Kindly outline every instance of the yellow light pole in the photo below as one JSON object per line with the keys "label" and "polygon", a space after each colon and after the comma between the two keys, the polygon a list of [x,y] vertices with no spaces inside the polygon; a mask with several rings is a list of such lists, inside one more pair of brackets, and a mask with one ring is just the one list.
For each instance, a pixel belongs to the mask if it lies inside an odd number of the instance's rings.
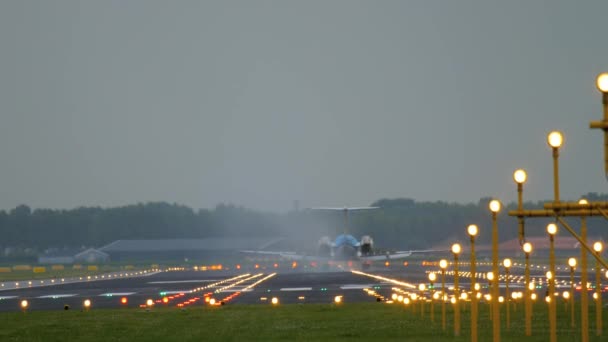
{"label": "yellow light pole", "polygon": [[553,342],[557,341],[557,336],[556,329],[557,331],[556,314],[556,302],[553,297],[555,292],[555,256],[554,237],[557,232],[557,225],[553,223],[547,224],[547,233],[549,234],[550,244],[550,266],[551,278],[547,280],[549,280],[549,295],[551,299],[549,306],[549,317],[550,337],[550,341]]}
{"label": "yellow light pole", "polygon": [[475,238],[478,233],[478,226],[472,224],[467,227],[467,231],[470,237],[471,249],[470,257],[471,261],[470,270],[471,268],[471,294],[472,292],[471,301],[471,341],[476,342],[478,339],[477,327],[478,319],[478,309],[476,291],[476,270],[475,247]]}
{"label": "yellow light pole", "polygon": [[596,128],[604,130],[604,144],[605,174],[608,179],[608,73],[603,73],[597,76],[596,85],[598,89],[602,94],[603,114],[603,120],[598,122],[590,122],[590,128]]}
{"label": "yellow light pole", "polygon": [[428,277],[430,282],[430,288],[429,286],[430,291],[431,307],[431,312],[430,310],[431,317],[431,321],[434,322],[434,296],[436,292],[434,288],[434,283],[436,280],[436,275],[434,272],[430,272]]}
{"label": "yellow light pole", "polygon": [[445,272],[448,265],[448,264],[447,260],[443,259],[441,259],[439,263],[441,270],[441,279],[442,285],[441,290],[442,298],[441,296],[442,310],[442,328],[445,332],[446,326],[446,318],[445,305],[446,297],[445,299],[446,294],[445,289]]}
{"label": "yellow light pole", "polygon": [[[596,261],[595,265],[596,271],[595,275],[596,279],[596,297],[597,295],[596,302],[596,335],[601,337],[602,331],[602,305],[601,280],[601,275],[600,271],[601,267],[600,263]],[[601,242],[595,242],[593,246],[597,259],[598,257],[599,259],[603,246]]]}
{"label": "yellow light pole", "polygon": [[[519,169],[513,172],[513,178],[517,185],[518,199],[518,211],[520,214],[523,210],[523,185],[527,179],[527,174],[523,169]],[[524,217],[518,214],[519,237],[520,245],[524,243],[525,238],[524,223]]]}
{"label": "yellow light pole", "polygon": [[506,326],[508,330],[510,327],[510,307],[509,280],[509,275],[510,267],[512,266],[512,262],[510,258],[505,258],[503,261],[503,265],[505,268],[505,275],[506,273],[505,280],[506,286],[505,299],[507,303],[506,304]]}
{"label": "yellow light pole", "polygon": [[523,244],[523,248],[525,255],[525,317],[525,332],[526,336],[531,336],[531,320],[532,316],[531,307],[531,295],[532,295],[530,287],[530,265],[529,258],[532,251],[532,244],[528,242]]}
{"label": "yellow light pole", "polygon": [[493,330],[493,342],[500,342],[500,324],[499,305],[498,301],[499,295],[498,279],[499,275],[498,247],[498,234],[497,215],[501,208],[501,203],[497,200],[492,200],[489,204],[489,208],[492,214],[492,271],[496,279],[492,285],[492,304]]}
{"label": "yellow light pole", "polygon": [[[588,332],[589,328],[588,315],[588,293],[587,289],[588,277],[588,269],[587,271],[588,263],[588,252],[581,244],[581,342],[588,342],[589,340]],[[587,221],[585,216],[581,216],[581,229],[580,236],[583,242],[587,243]],[[588,201],[585,199],[580,199],[578,203],[584,205],[589,205]]]}
{"label": "yellow light pole", "polygon": [[458,267],[458,257],[461,252],[461,247],[459,243],[453,244],[451,249],[453,254],[454,260],[454,300],[455,298],[454,305],[454,336],[460,336],[460,313],[459,302],[460,298],[459,289],[459,281],[458,276],[459,278]]}
{"label": "yellow light pole", "polygon": [[560,202],[559,185],[559,162],[558,164],[559,156],[559,149],[563,143],[563,136],[561,132],[557,131],[553,131],[548,134],[547,139],[548,144],[552,148],[553,162],[554,186],[554,202],[556,203]]}
{"label": "yellow light pole", "polygon": [[490,308],[489,315],[490,319],[492,320],[494,319],[493,312],[493,296],[491,292],[492,286],[494,279],[494,272],[490,271],[486,273],[486,278],[488,281],[488,286],[490,290],[490,294],[487,297],[487,301],[489,305],[489,310]]}
{"label": "yellow light pole", "polygon": [[420,292],[419,299],[420,297],[420,304],[421,312],[420,310],[421,317],[424,317],[424,304],[425,298],[424,293],[426,288],[425,284],[421,283],[422,284],[419,284],[418,288]]}
{"label": "yellow light pole", "polygon": [[570,292],[571,304],[570,302],[571,310],[571,327],[573,328],[575,327],[574,306],[574,270],[576,266],[577,262],[576,258],[572,257],[568,259],[568,264],[570,267]]}

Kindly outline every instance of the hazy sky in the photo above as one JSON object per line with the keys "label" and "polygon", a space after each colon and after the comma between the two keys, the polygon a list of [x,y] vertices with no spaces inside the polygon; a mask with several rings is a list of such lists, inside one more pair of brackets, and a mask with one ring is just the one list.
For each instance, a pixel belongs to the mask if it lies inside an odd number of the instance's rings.
{"label": "hazy sky", "polygon": [[0,1],[0,208],[8,209],[25,202],[33,207],[68,208],[84,205],[114,206],[147,201],[177,202],[197,208],[210,208],[221,202],[274,211],[288,210],[298,198],[302,207],[325,205],[366,205],[380,198],[407,197],[418,200],[476,202],[483,196],[496,196],[509,202],[517,197],[511,174],[519,166],[530,171],[525,198],[535,200],[552,197],[551,154],[544,139],[551,129],[563,130],[566,140],[561,156],[562,197],[573,199],[586,192],[608,192],[603,166],[603,134],[588,128],[589,121],[601,119],[601,98],[594,84],[596,73],[608,70],[608,41],[606,21],[608,1],[352,1],[124,1],[5,1]]}

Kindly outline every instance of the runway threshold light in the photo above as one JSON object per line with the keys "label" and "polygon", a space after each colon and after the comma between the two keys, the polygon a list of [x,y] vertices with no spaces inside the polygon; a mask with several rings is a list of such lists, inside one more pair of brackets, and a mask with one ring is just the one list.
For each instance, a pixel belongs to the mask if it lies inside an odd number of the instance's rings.
{"label": "runway threshold light", "polygon": [[278,298],[277,297],[273,297],[271,300],[271,302],[273,305],[277,305],[279,302]]}
{"label": "runway threshold light", "polygon": [[85,301],[84,299],[83,305],[86,310],[88,310],[91,306],[91,301],[90,299],[86,299]]}
{"label": "runway threshold light", "polygon": [[342,302],[342,296],[335,296],[334,301],[337,305],[338,304]]}
{"label": "runway threshold light", "polygon": [[146,302],[146,304],[148,307],[152,307],[154,305],[154,301],[152,299],[148,299]]}
{"label": "runway threshold light", "polygon": [[28,308],[29,304],[27,300],[22,300],[20,303],[20,305],[22,309],[22,310],[26,310]]}

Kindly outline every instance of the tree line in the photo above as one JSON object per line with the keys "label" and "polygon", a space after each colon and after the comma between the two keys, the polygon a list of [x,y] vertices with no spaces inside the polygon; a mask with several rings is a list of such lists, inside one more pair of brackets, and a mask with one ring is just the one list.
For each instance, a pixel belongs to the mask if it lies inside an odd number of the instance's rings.
{"label": "tree line", "polygon": [[[345,228],[342,214],[334,212],[318,212],[306,210],[293,211],[282,214],[257,211],[229,204],[221,204],[212,209],[195,210],[183,205],[161,202],[143,203],[112,208],[82,207],[68,210],[32,209],[24,204],[8,211],[0,210],[0,246],[5,257],[15,250],[37,253],[50,248],[64,249],[68,248],[99,247],[119,239],[158,239],[181,238],[236,237],[284,237],[298,248],[312,247],[323,234],[332,237],[346,230],[358,238],[364,235],[372,235],[377,247],[397,250],[427,248],[457,241],[467,242],[466,225],[474,223],[480,227],[479,243],[489,243],[491,238],[491,218],[488,208],[489,198],[482,198],[476,203],[462,204],[439,201],[433,202],[419,202],[412,199],[402,198],[398,199],[382,199],[370,204],[382,208],[378,210],[352,213],[349,219],[349,227]],[[500,240],[517,238],[517,220],[507,215],[506,211],[516,209],[516,203],[508,203],[498,216]],[[551,219],[528,219],[526,223],[526,235],[535,236],[544,234],[544,228]],[[606,236],[605,229],[606,222],[601,218],[591,218],[589,222],[589,236]],[[608,194],[589,193],[583,197],[593,201],[608,201]],[[542,208],[542,202],[524,204],[526,208]],[[577,219],[570,219],[574,227],[578,226]]]}

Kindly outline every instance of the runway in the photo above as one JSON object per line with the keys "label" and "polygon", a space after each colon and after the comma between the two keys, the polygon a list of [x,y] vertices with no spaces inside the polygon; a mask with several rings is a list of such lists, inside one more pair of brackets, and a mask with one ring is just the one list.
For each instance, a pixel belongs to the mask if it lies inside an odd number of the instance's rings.
{"label": "runway", "polygon": [[[380,268],[368,270],[363,273],[353,273],[349,268],[335,269],[325,271],[268,269],[261,270],[171,271],[162,271],[139,277],[102,279],[51,285],[47,286],[4,290],[0,291],[0,311],[18,311],[22,300],[28,300],[28,310],[63,310],[66,306],[70,309],[82,310],[85,299],[91,300],[91,308],[150,308],[148,301],[152,299],[153,307],[161,306],[184,308],[196,305],[208,305],[213,298],[217,305],[254,304],[269,305],[274,297],[281,303],[332,303],[338,295],[343,302],[368,302],[389,300],[395,288],[405,291],[416,291],[418,284],[423,283],[429,286],[428,271],[439,271],[435,265],[424,265],[417,263],[407,267],[395,268]],[[521,278],[522,269],[513,268],[511,290],[522,290]],[[461,288],[466,289],[470,288],[470,279],[463,271],[460,283]],[[446,289],[451,288],[453,279],[449,273],[446,277]],[[532,274],[534,278],[540,277],[543,273],[539,269]],[[439,290],[440,280],[439,274],[433,291]],[[478,266],[479,272],[486,272],[490,267]],[[485,280],[479,279],[480,284],[488,284]]]}

